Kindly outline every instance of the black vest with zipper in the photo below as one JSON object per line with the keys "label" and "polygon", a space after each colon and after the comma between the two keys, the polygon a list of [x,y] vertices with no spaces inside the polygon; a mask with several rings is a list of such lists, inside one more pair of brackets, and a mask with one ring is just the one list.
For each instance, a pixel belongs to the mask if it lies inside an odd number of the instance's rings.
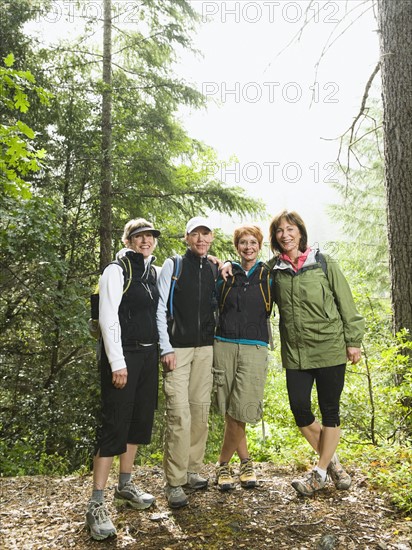
{"label": "black vest with zipper", "polygon": [[249,278],[240,266],[233,264],[233,278],[229,276],[226,283],[220,289],[219,303],[220,307],[219,323],[216,335],[224,338],[236,340],[253,340],[268,343],[269,339],[267,320],[269,313],[266,307],[266,303],[270,298],[270,291],[267,286],[270,281],[270,272],[263,264],[259,263]]}
{"label": "black vest with zipper", "polygon": [[214,314],[215,308],[215,278],[207,258],[198,256],[188,249],[182,258],[182,270],[175,287],[173,301],[173,318],[168,323],[168,332],[171,345],[176,348],[199,347],[213,345],[215,322]]}
{"label": "black vest with zipper", "polygon": [[156,315],[159,296],[158,290],[156,284],[156,272],[153,266],[148,266],[145,270],[144,258],[142,254],[127,250],[126,255],[130,259],[132,270],[132,280],[128,289],[123,295],[118,311],[121,329],[122,346],[125,351],[131,351],[139,348],[139,344],[153,344],[158,342],[158,334],[156,320]]}

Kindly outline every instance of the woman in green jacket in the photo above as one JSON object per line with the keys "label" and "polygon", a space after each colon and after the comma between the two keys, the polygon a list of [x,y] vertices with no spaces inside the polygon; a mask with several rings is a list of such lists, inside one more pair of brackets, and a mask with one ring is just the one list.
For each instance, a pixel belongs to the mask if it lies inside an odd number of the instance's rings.
{"label": "woman in green jacket", "polygon": [[[292,485],[298,493],[309,497],[325,486],[328,473],[338,489],[348,489],[352,480],[342,467],[335,452],[340,438],[339,403],[344,384],[346,362],[357,363],[361,356],[361,343],[364,331],[364,321],[356,309],[350,288],[336,261],[308,247],[306,227],[301,217],[295,212],[283,211],[272,219],[270,227],[271,248],[276,254],[274,266],[274,294],[280,316],[279,326],[281,341],[282,364],[286,371],[287,388],[291,409],[298,427],[305,438],[318,454],[319,458],[314,470],[304,477],[293,481]],[[311,410],[311,393],[315,380],[319,406],[322,417],[322,424],[317,422]]]}

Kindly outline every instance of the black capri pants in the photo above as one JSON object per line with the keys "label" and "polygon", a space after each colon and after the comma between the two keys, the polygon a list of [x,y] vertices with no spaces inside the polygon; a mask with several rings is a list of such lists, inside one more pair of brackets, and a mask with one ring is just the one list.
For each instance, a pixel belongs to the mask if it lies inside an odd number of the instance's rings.
{"label": "black capri pants", "polygon": [[315,417],[312,412],[311,407],[311,394],[313,385],[316,380],[316,385],[319,407],[322,417],[322,425],[326,427],[336,427],[340,426],[340,419],[339,412],[340,398],[344,385],[346,365],[342,365],[304,370],[300,370],[286,369],[286,378],[290,407],[295,419],[297,426],[302,428],[310,425],[315,421]]}
{"label": "black capri pants", "polygon": [[123,351],[128,371],[127,383],[123,389],[115,388],[112,382],[112,372],[103,346],[100,364],[101,384],[101,422],[98,430],[96,451],[102,457],[109,457],[123,454],[127,449],[127,444],[147,444],[151,441],[154,413],[157,406],[158,392],[158,346],[155,344],[149,347],[142,346],[136,351]]}

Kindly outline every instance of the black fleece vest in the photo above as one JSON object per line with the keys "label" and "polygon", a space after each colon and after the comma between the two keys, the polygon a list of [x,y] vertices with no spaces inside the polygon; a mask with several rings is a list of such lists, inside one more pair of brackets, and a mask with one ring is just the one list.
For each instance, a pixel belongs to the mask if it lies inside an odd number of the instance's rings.
{"label": "black fleece vest", "polygon": [[214,313],[215,309],[215,279],[207,258],[200,258],[188,249],[182,259],[182,270],[179,278],[176,283],[173,300],[173,319],[169,320],[168,327],[170,342],[173,347],[179,348],[208,346],[213,344],[215,325]]}
{"label": "black fleece vest", "polygon": [[[236,340],[257,340],[268,344],[269,338],[267,322],[268,313],[266,309],[265,300],[271,299],[268,291],[268,278],[270,274],[265,266],[261,274],[262,265],[258,265],[250,277],[238,266],[233,265],[233,279],[229,277],[227,283],[220,290],[219,302],[223,307],[220,312],[218,328],[216,334],[224,338]],[[262,294],[263,290],[265,298]]]}
{"label": "black fleece vest", "polygon": [[126,256],[131,260],[132,272],[132,280],[129,288],[123,295],[118,311],[121,329],[122,341],[122,346],[125,351],[130,351],[139,348],[139,344],[150,344],[158,342],[158,334],[156,322],[156,314],[159,296],[156,284],[156,273],[153,267],[150,267],[145,274],[144,258],[142,254],[131,251],[127,251]]}

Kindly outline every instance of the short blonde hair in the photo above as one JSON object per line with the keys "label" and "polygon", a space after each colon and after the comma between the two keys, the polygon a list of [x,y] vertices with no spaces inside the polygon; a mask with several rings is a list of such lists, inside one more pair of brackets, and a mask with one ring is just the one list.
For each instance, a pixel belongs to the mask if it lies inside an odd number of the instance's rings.
{"label": "short blonde hair", "polygon": [[257,225],[251,224],[243,224],[235,229],[233,237],[233,242],[236,249],[237,249],[240,240],[244,235],[249,234],[256,238],[258,242],[260,250],[262,247],[264,237],[261,229]]}
{"label": "short blonde hair", "polygon": [[153,224],[145,219],[141,218],[133,219],[129,221],[125,224],[123,233],[122,238],[122,242],[126,245],[130,240],[130,236],[133,231],[141,227],[147,227],[150,232],[150,228],[154,228]]}

